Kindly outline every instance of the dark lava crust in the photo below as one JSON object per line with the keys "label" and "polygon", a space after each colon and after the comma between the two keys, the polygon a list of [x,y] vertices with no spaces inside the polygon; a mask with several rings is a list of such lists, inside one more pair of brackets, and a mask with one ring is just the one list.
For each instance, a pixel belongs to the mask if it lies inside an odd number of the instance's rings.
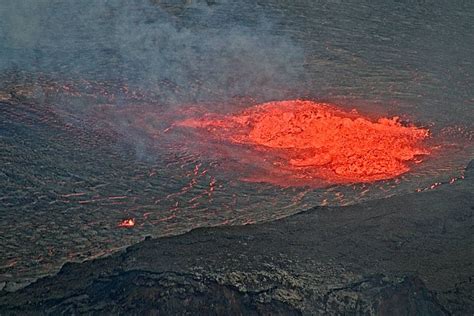
{"label": "dark lava crust", "polygon": [[258,225],[197,229],[181,236],[146,240],[110,257],[82,263],[66,264],[57,275],[41,279],[27,287],[12,293],[3,292],[0,301],[1,314],[104,314],[257,314],[363,314],[400,315],[474,315],[474,225],[473,172],[471,163],[463,180],[436,190],[388,198],[345,207],[320,207],[282,220]]}

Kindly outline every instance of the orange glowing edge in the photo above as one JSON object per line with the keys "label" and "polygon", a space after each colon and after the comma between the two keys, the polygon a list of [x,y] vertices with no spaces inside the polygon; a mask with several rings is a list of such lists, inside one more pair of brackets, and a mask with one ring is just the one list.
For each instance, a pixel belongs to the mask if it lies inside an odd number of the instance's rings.
{"label": "orange glowing edge", "polygon": [[355,111],[345,111],[332,104],[300,100],[290,100],[265,103],[249,108],[239,113],[230,115],[208,114],[200,117],[181,120],[176,125],[205,131],[214,137],[231,143],[253,146],[256,151],[267,151],[272,150],[279,153],[280,160],[274,163],[279,169],[301,176],[320,179],[333,183],[367,182],[394,178],[410,170],[410,163],[421,163],[421,156],[429,154],[429,150],[422,143],[429,135],[429,130],[411,125],[403,125],[397,117],[372,120],[359,114]]}
{"label": "orange glowing edge", "polygon": [[119,222],[118,227],[122,227],[127,228],[134,227],[135,225],[135,219],[133,218],[128,218],[130,219],[125,219]]}

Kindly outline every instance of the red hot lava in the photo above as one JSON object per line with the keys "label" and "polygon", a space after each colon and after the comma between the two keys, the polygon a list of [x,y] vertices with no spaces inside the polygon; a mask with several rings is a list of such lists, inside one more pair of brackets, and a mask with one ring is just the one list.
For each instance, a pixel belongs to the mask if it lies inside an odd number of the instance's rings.
{"label": "red hot lava", "polygon": [[331,104],[297,100],[271,102],[255,106],[234,115],[207,114],[202,117],[183,120],[177,125],[206,130],[214,137],[238,144],[251,145],[255,150],[275,151],[282,160],[273,164],[287,171],[328,182],[333,183],[367,182],[392,178],[409,171],[409,162],[419,163],[417,156],[429,154],[429,150],[422,145],[422,141],[429,136],[429,130],[412,126],[402,126],[398,117],[390,118],[381,118],[375,121],[360,115],[355,111],[349,112],[342,110]]}
{"label": "red hot lava", "polygon": [[133,218],[128,218],[130,219],[125,219],[119,222],[118,227],[122,227],[127,228],[134,227],[135,225],[135,219]]}

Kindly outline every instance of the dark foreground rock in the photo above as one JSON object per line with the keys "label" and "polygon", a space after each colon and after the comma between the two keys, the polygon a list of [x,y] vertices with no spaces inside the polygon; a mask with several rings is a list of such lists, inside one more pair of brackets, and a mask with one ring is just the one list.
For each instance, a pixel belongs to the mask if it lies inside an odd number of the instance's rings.
{"label": "dark foreground rock", "polygon": [[307,314],[474,315],[474,207],[472,170],[467,170],[466,179],[436,190],[389,198],[346,207],[319,207],[292,217],[270,223],[248,226],[198,229],[181,236],[146,240],[110,257],[79,264],[66,264],[58,275],[42,279],[14,293],[3,292],[0,301],[0,314],[75,313],[102,314]]}

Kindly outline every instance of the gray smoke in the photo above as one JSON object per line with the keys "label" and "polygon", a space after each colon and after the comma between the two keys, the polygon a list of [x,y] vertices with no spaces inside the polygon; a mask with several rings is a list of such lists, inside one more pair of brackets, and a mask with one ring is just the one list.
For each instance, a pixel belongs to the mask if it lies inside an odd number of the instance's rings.
{"label": "gray smoke", "polygon": [[223,1],[156,1],[139,0],[91,1],[5,0],[0,3],[0,71],[19,70],[34,73],[53,73],[60,76],[100,80],[116,80],[145,89],[151,89],[167,81],[170,90],[163,89],[162,101],[170,104],[182,102],[223,100],[237,96],[249,96],[259,100],[276,99],[291,95],[298,87],[297,83],[303,73],[304,53],[290,39],[280,34],[276,25],[268,22],[265,12],[254,4],[246,6],[245,2]]}

